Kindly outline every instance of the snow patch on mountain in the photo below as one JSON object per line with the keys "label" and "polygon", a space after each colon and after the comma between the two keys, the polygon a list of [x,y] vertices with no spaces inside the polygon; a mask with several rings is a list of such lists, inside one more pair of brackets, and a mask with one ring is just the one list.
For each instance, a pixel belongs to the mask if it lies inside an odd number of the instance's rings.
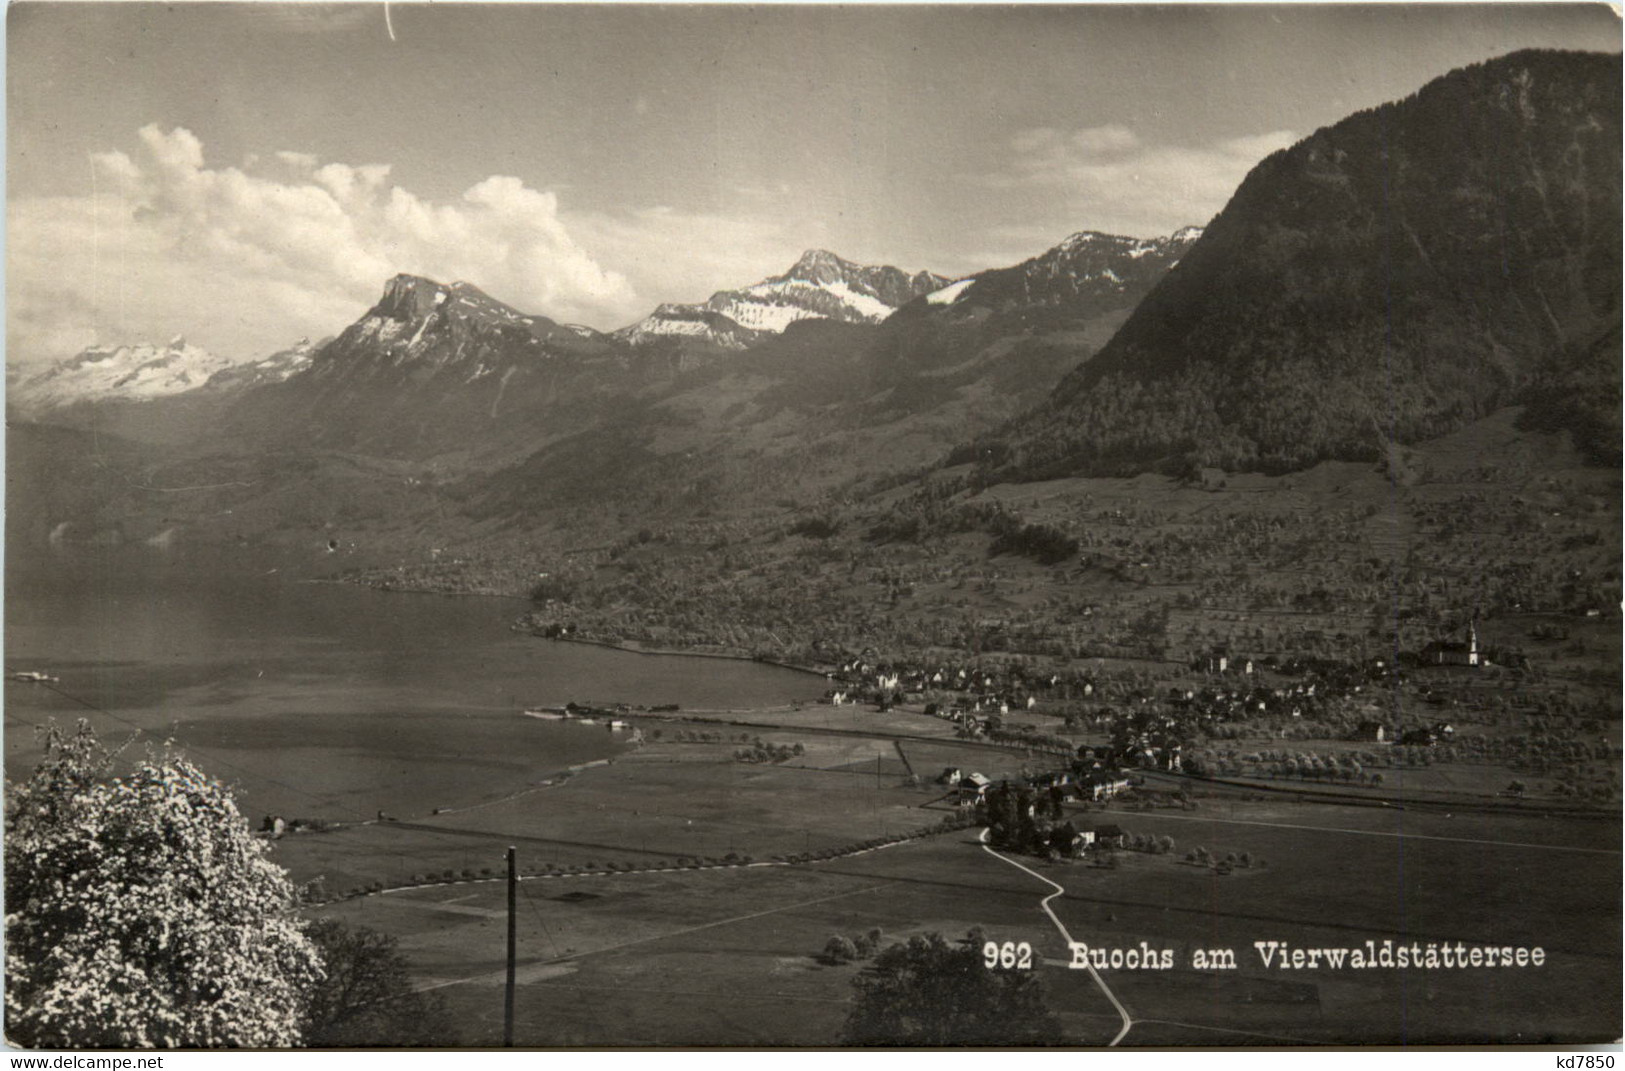
{"label": "snow patch on mountain", "polygon": [[223,392],[282,381],[310,367],[315,353],[325,342],[313,342],[308,338],[301,338],[293,346],[260,359],[233,365],[213,375],[204,386],[210,392]]}
{"label": "snow patch on mountain", "polygon": [[713,309],[737,323],[753,330],[781,333],[799,319],[819,318],[819,314],[804,306],[768,300],[776,295],[771,292],[763,292],[753,301],[728,301]]}
{"label": "snow patch on mountain", "polygon": [[966,290],[976,282],[976,277],[969,277],[950,284],[927,295],[926,300],[929,304],[938,305],[946,305],[954,303],[964,294]]}
{"label": "snow patch on mountain", "polygon": [[16,382],[9,399],[13,405],[26,410],[42,410],[86,402],[117,400],[143,401],[176,394],[202,387],[212,376],[233,366],[233,361],[186,342],[180,335],[161,346],[147,342],[113,347],[93,347]]}
{"label": "snow patch on mountain", "polygon": [[614,333],[617,338],[635,343],[674,337],[704,340],[728,348],[745,348],[763,333],[781,333],[795,322],[808,319],[830,319],[855,323],[877,323],[914,298],[933,291],[948,281],[927,271],[911,275],[895,267],[858,265],[825,250],[816,249],[806,251],[788,271],[739,289],[718,291],[702,304],[666,304],[641,321]]}

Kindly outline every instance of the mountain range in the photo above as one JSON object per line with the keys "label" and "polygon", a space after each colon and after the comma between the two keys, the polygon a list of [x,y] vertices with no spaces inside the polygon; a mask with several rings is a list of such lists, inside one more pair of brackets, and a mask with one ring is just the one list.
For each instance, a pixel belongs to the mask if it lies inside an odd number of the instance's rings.
{"label": "mountain range", "polygon": [[[8,403],[19,416],[71,428],[88,423],[139,445],[146,472],[169,471],[172,485],[233,488],[162,505],[166,516],[230,516],[234,531],[359,524],[425,538],[477,538],[549,524],[624,523],[628,516],[741,516],[926,483],[968,461],[977,486],[1080,475],[1301,469],[1327,459],[1380,462],[1394,446],[1442,436],[1510,404],[1530,426],[1567,429],[1595,461],[1618,463],[1620,318],[1620,57],[1528,51],[1447,74],[1406,99],[1349,117],[1260,162],[1215,220],[1154,239],[1081,231],[1028,261],[959,279],[858,264],[811,249],[786,272],[691,305],[664,305],[638,323],[608,334],[514,309],[469,284],[396,275],[373,307],[332,339],[245,364],[222,363],[183,346],[88,352],[20,383]],[[157,509],[119,490],[130,511]]]}
{"label": "mountain range", "polygon": [[[317,353],[331,345],[342,362],[374,347],[396,365],[405,361],[438,366],[472,357],[491,359],[493,369],[514,355],[590,356],[615,343],[662,351],[670,364],[691,367],[774,336],[798,321],[820,319],[877,324],[906,302],[945,285],[949,280],[929,272],[909,274],[891,266],[864,266],[817,249],[806,251],[788,271],[739,289],[719,291],[702,305],[663,304],[644,319],[609,333],[518,312],[467,282],[443,283],[405,273],[388,282],[382,300],[339,337],[314,345],[306,338],[266,357],[242,361],[210,353],[176,338],[163,347],[147,343],[91,348],[30,375],[18,377],[7,400],[19,412],[39,414],[80,404],[150,400],[195,390],[234,391],[284,380],[310,366]],[[480,327],[480,341],[470,350],[469,326]]]}
{"label": "mountain range", "polygon": [[89,401],[111,400],[144,401],[203,388],[212,377],[232,367],[231,361],[189,343],[180,335],[163,345],[142,343],[109,347],[95,346],[32,375],[21,377],[8,389],[8,404],[26,412],[43,412]]}

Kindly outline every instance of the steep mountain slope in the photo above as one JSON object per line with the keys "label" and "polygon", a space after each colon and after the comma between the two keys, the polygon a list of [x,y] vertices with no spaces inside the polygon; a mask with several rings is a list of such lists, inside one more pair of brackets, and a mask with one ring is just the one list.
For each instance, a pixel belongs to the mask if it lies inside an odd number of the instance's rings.
{"label": "steep mountain slope", "polygon": [[222,423],[240,440],[273,448],[317,447],[406,459],[501,457],[585,425],[603,414],[595,407],[606,397],[642,386],[626,347],[593,330],[518,312],[467,283],[444,284],[404,273],[390,280],[376,306],[312,355],[306,368],[282,382],[249,391],[234,405]]}
{"label": "steep mountain slope", "polygon": [[884,324],[887,362],[894,375],[954,376],[994,361],[1008,367],[1028,368],[1033,378],[1051,381],[1093,354],[1201,235],[1201,228],[1188,226],[1169,236],[1147,239],[1085,231],[1073,235],[1047,251],[1015,266],[989,270],[953,283],[909,303]]}
{"label": "steep mountain slope", "polygon": [[1132,294],[1137,285],[1157,282],[1203,232],[1202,227],[1188,226],[1168,236],[1146,239],[1084,231],[1074,234],[1043,254],[1012,267],[986,271],[944,287],[910,307],[915,311],[943,305],[962,319],[975,315],[973,310],[984,309],[994,314],[1018,313],[1030,316],[1043,309],[1063,309],[1074,316],[1090,306]]}
{"label": "steep mountain slope", "polygon": [[1284,471],[1326,458],[1375,459],[1390,441],[1413,442],[1451,431],[1499,406],[1538,400],[1549,424],[1590,400],[1612,415],[1601,437],[1618,447],[1621,192],[1620,57],[1600,54],[1521,52],[1445,75],[1407,99],[1352,116],[1259,163],[1204,234],[1091,363],[1069,374],[1043,408],[976,446],[994,479],[1137,471],[1163,462]]}
{"label": "steep mountain slope", "polygon": [[637,345],[676,339],[691,346],[698,343],[722,350],[742,350],[767,335],[781,333],[792,323],[806,319],[829,319],[854,323],[878,323],[907,301],[940,287],[948,280],[927,271],[911,275],[892,266],[866,266],[853,263],[825,250],[809,250],[787,271],[742,289],[718,291],[702,304],[664,304],[647,318],[614,333],[617,338]]}
{"label": "steep mountain slope", "polygon": [[665,343],[706,344],[718,350],[733,351],[744,349],[767,333],[748,329],[723,314],[701,306],[666,303],[659,306],[648,317],[613,333],[617,339],[635,345],[651,346]]}
{"label": "steep mountain slope", "polygon": [[316,351],[332,340],[327,339],[314,343],[308,338],[301,338],[293,346],[257,360],[232,365],[216,373],[207,380],[202,389],[217,394],[231,393],[266,384],[281,382],[309,367]]}

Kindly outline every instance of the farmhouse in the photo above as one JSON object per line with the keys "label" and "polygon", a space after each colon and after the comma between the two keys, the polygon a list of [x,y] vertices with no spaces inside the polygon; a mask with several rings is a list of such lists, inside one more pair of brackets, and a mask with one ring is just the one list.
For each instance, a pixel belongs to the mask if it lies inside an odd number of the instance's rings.
{"label": "farmhouse", "polygon": [[1112,824],[1097,826],[1092,832],[1093,843],[1101,847],[1122,848],[1126,835],[1119,825]]}
{"label": "farmhouse", "polygon": [[980,798],[984,795],[991,783],[989,777],[977,772],[972,772],[961,779],[959,783],[960,803],[973,802]]}

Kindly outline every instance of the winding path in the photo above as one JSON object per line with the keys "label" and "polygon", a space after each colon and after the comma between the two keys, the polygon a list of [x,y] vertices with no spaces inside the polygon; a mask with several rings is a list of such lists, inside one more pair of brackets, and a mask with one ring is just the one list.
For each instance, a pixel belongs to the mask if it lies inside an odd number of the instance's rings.
{"label": "winding path", "polygon": [[[1050,906],[1050,901],[1065,893],[1064,887],[1020,863],[993,850],[987,843],[988,830],[984,829],[980,838],[983,849],[995,858],[1022,871],[1052,887],[1055,891],[1042,899],[1040,905],[1067,943],[1068,952],[1075,942],[1069,932]],[[1116,1047],[1128,1033],[1135,1022],[1095,968],[1086,963],[1085,968],[1090,976],[1117,1011],[1122,1021],[1122,1028],[1107,1046]]]}

